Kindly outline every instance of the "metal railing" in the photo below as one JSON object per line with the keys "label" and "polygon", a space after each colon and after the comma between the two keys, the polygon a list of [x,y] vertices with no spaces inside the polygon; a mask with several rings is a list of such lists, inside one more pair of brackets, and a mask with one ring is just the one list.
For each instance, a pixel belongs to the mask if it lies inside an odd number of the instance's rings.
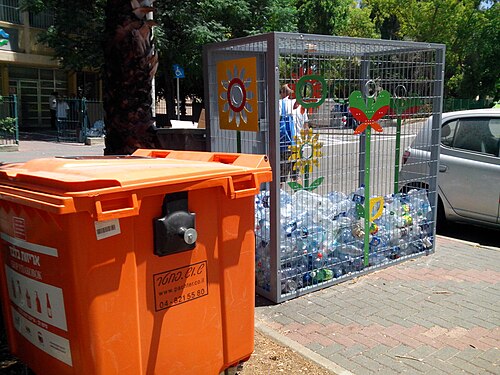
{"label": "metal railing", "polygon": [[492,99],[483,99],[479,100],[471,99],[449,98],[443,100],[443,112],[448,112],[474,109],[491,108],[494,104]]}
{"label": "metal railing", "polygon": [[[19,4],[19,0],[0,0],[0,21],[18,24],[20,25],[23,24],[23,19]],[[47,12],[35,13],[29,12],[29,24],[31,27],[45,29],[53,25],[54,17],[52,12]]]}
{"label": "metal railing", "polygon": [[46,12],[42,12],[37,14],[30,12],[29,14],[29,18],[30,26],[33,27],[37,28],[46,29],[53,25],[54,21],[54,16],[52,13]]}
{"label": "metal railing", "polygon": [[23,24],[22,19],[19,8],[19,0],[0,0],[0,20],[2,21],[14,23],[19,24]]}
{"label": "metal railing", "polygon": [[57,121],[57,139],[61,142],[85,142],[86,136],[102,136],[104,128],[104,111],[101,101],[72,98],[60,98],[58,101],[56,117]]}
{"label": "metal railing", "polygon": [[18,114],[17,98],[14,94],[13,96],[0,97],[0,145],[9,145],[18,144],[19,142]]}

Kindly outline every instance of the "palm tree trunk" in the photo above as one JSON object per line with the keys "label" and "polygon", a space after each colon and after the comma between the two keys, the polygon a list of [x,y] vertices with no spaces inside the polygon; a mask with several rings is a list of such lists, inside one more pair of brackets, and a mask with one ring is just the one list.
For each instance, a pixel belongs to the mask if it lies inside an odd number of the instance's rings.
{"label": "palm tree trunk", "polygon": [[133,153],[137,148],[158,148],[159,144],[156,136],[152,114],[152,80],[156,72],[158,61],[152,41],[152,21],[146,19],[146,14],[152,11],[151,4],[153,0],[108,0],[105,9],[105,29],[103,83],[103,102],[105,113],[106,138],[104,154],[109,155],[124,155]]}

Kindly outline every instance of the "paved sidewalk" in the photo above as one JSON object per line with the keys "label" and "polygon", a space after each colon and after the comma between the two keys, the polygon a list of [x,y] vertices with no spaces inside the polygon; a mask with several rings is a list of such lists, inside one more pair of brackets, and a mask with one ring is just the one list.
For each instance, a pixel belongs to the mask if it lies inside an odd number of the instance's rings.
{"label": "paved sidewalk", "polygon": [[19,151],[4,151],[0,152],[0,163],[23,162],[36,158],[42,158],[58,156],[90,156],[103,155],[104,145],[98,145],[88,146],[81,143],[60,143],[55,140],[55,137],[39,137],[40,140],[19,140]]}
{"label": "paved sidewalk", "polygon": [[256,325],[258,329],[338,374],[452,374],[466,373],[475,374],[500,374],[500,248],[484,247],[438,235],[436,253],[420,257],[277,305],[266,306],[259,298],[256,310]]}

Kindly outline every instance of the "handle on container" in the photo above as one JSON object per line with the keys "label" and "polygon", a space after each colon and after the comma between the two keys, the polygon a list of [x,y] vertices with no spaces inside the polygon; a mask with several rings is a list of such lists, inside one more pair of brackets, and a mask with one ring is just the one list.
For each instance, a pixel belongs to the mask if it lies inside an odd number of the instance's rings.
{"label": "handle on container", "polygon": [[95,205],[98,221],[102,221],[126,217],[138,215],[139,214],[140,202],[138,199],[136,194],[116,196],[111,198],[108,196],[99,197],[100,199],[95,201]]}
{"label": "handle on container", "polygon": [[76,212],[73,199],[74,198],[57,196],[46,193],[25,190],[21,188],[6,186],[0,186],[0,200],[4,200],[16,203],[58,214],[63,214]]}
{"label": "handle on container", "polygon": [[250,175],[238,176],[234,176],[229,179],[229,193],[230,197],[234,199],[239,198],[257,195],[260,189],[260,188],[256,174],[248,174]]}

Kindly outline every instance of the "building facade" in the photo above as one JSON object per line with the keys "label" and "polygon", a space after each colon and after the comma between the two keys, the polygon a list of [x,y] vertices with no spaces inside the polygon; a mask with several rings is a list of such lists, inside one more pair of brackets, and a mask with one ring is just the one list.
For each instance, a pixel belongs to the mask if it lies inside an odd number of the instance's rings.
{"label": "building facade", "polygon": [[97,74],[88,72],[69,72],[61,68],[51,49],[38,42],[38,35],[53,24],[53,16],[49,13],[34,14],[30,12],[24,12],[20,10],[20,0],[0,0],[0,71],[1,95],[8,95],[16,94],[18,98],[19,126],[21,130],[37,129],[50,127],[49,95],[56,90],[62,97],[73,97],[84,95],[90,99],[100,99],[100,87]]}

